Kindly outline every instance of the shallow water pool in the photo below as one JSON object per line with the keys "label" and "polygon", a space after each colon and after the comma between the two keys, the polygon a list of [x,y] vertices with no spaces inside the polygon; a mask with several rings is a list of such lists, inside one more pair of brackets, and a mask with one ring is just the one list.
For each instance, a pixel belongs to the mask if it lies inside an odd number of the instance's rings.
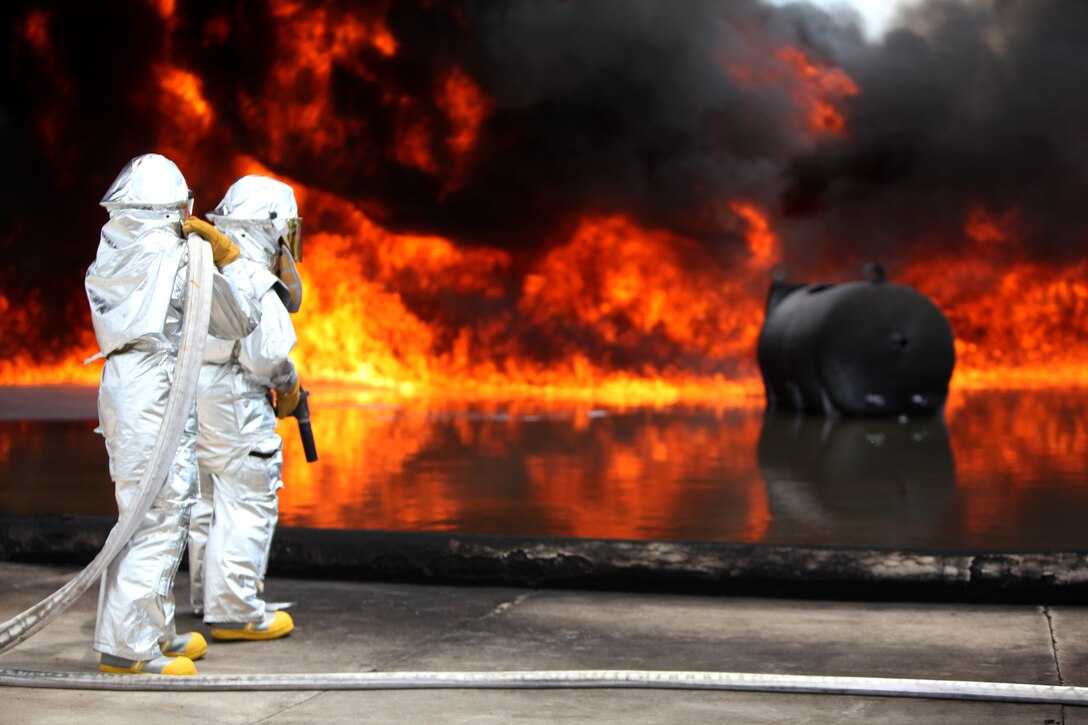
{"label": "shallow water pool", "polygon": [[[851,421],[764,414],[761,399],[723,407],[692,405],[623,409],[537,402],[424,402],[324,394],[319,390],[311,401],[321,462],[306,465],[292,419],[280,425],[285,441],[285,487],[281,493],[281,525],[326,528],[443,531],[513,535],[955,549],[1088,549],[1088,531],[1081,520],[1088,509],[1088,390],[983,391],[954,394],[944,420]],[[19,515],[59,513],[116,516],[104,445],[95,432],[93,389],[4,389],[0,401],[10,419],[0,421],[0,512]]]}

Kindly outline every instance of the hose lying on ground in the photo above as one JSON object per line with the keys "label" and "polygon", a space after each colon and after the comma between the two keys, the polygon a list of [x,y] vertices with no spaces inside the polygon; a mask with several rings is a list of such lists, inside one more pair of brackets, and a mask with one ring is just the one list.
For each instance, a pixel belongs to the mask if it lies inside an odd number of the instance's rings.
{"label": "hose lying on ground", "polygon": [[[461,672],[370,672],[172,677],[33,671],[0,669],[0,685],[38,688],[137,691],[325,690],[619,688],[686,689],[870,695],[1088,705],[1088,688],[1026,684],[940,680],[675,671],[605,670]],[[169,469],[195,395],[211,309],[212,272],[210,250],[201,240],[189,239],[189,282],[175,378],[153,452],[131,507],[111,532],[102,550],[88,566],[54,594],[0,626],[0,654],[33,635],[72,604],[94,583],[131,537],[135,527],[154,501]]]}
{"label": "hose lying on ground", "polygon": [[414,689],[550,689],[623,688],[752,691],[908,697],[1088,705],[1088,688],[1081,687],[942,680],[675,671],[614,670],[574,670],[467,672],[371,672],[173,677],[36,672],[0,669],[0,685],[63,689],[138,691],[375,690]]}

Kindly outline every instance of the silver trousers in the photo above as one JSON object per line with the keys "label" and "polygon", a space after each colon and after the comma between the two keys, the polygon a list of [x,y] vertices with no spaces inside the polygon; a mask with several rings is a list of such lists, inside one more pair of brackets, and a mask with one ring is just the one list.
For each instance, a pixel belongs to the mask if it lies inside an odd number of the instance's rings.
{"label": "silver trousers", "polygon": [[276,421],[274,411],[266,396],[267,389],[251,381],[238,364],[205,364],[201,371],[197,405],[198,424],[196,450],[200,474],[200,492],[189,527],[189,564],[193,610],[203,613],[205,623],[258,622],[263,620],[267,606],[261,596],[273,535],[278,518],[278,492],[282,485],[282,441],[275,431]]}
{"label": "silver trousers", "polygon": [[[133,537],[102,576],[93,649],[99,652],[133,660],[146,660],[160,655],[159,643],[175,637],[173,583],[184,547],[190,510],[197,496],[197,473],[195,451],[196,422],[194,412],[189,415],[169,477]],[[110,356],[103,370],[99,394],[100,433],[104,434],[119,513],[122,517],[133,501],[137,486],[150,458],[170,388],[175,359],[170,353],[132,350]]]}

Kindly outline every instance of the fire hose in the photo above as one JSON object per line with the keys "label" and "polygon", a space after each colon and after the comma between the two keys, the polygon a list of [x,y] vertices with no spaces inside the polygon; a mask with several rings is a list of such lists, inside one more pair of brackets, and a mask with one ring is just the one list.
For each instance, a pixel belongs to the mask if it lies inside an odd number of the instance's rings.
{"label": "fire hose", "polygon": [[[129,691],[191,691],[459,689],[632,688],[782,692],[978,700],[1088,705],[1088,688],[1014,683],[921,679],[652,670],[578,670],[442,672],[352,672],[174,677],[0,669],[0,685],[39,688]],[[141,479],[134,503],[110,533],[101,551],[86,568],[49,597],[0,625],[0,654],[26,640],[73,604],[99,577],[124,546],[151,505],[167,475],[195,395],[211,309],[212,264],[209,246],[195,237],[189,237],[189,275],[185,303],[185,312],[174,379],[150,461]]]}

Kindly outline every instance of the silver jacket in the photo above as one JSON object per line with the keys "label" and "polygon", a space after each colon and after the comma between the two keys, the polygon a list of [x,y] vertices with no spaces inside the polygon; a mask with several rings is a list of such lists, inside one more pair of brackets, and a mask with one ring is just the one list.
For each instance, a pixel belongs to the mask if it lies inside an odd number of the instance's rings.
{"label": "silver jacket", "polygon": [[[111,208],[111,218],[103,228],[96,258],[86,274],[86,287],[94,328],[102,354],[106,357],[99,390],[99,432],[104,435],[120,515],[127,511],[154,445],[171,384],[181,326],[187,271],[187,252],[180,231],[181,216],[178,210]],[[97,651],[135,661],[159,656],[159,643],[175,636],[172,584],[184,545],[190,508],[197,494],[195,409],[186,425],[170,476],[129,546],[109,567],[101,582],[94,646]],[[247,274],[233,264],[215,274],[211,328],[219,337],[244,337],[259,323],[260,309]]]}
{"label": "silver jacket", "polygon": [[[111,212],[111,220],[103,227],[96,259],[87,272],[85,284],[92,313],[92,321],[102,354],[108,356],[125,345],[146,342],[176,347],[187,264],[185,245],[180,235],[180,213],[137,209]],[[210,333],[221,338],[241,338],[256,327],[261,315],[254,301],[258,297],[248,274],[239,266],[232,264],[215,274]]]}
{"label": "silver jacket", "polygon": [[260,301],[261,322],[257,329],[240,341],[222,339],[214,334],[210,335],[206,346],[204,359],[206,363],[220,364],[237,363],[248,376],[266,388],[285,390],[291,388],[298,380],[297,373],[289,355],[298,340],[291,319],[274,287],[280,282],[271,272],[242,256],[237,263],[239,269],[248,272],[252,289]]}

